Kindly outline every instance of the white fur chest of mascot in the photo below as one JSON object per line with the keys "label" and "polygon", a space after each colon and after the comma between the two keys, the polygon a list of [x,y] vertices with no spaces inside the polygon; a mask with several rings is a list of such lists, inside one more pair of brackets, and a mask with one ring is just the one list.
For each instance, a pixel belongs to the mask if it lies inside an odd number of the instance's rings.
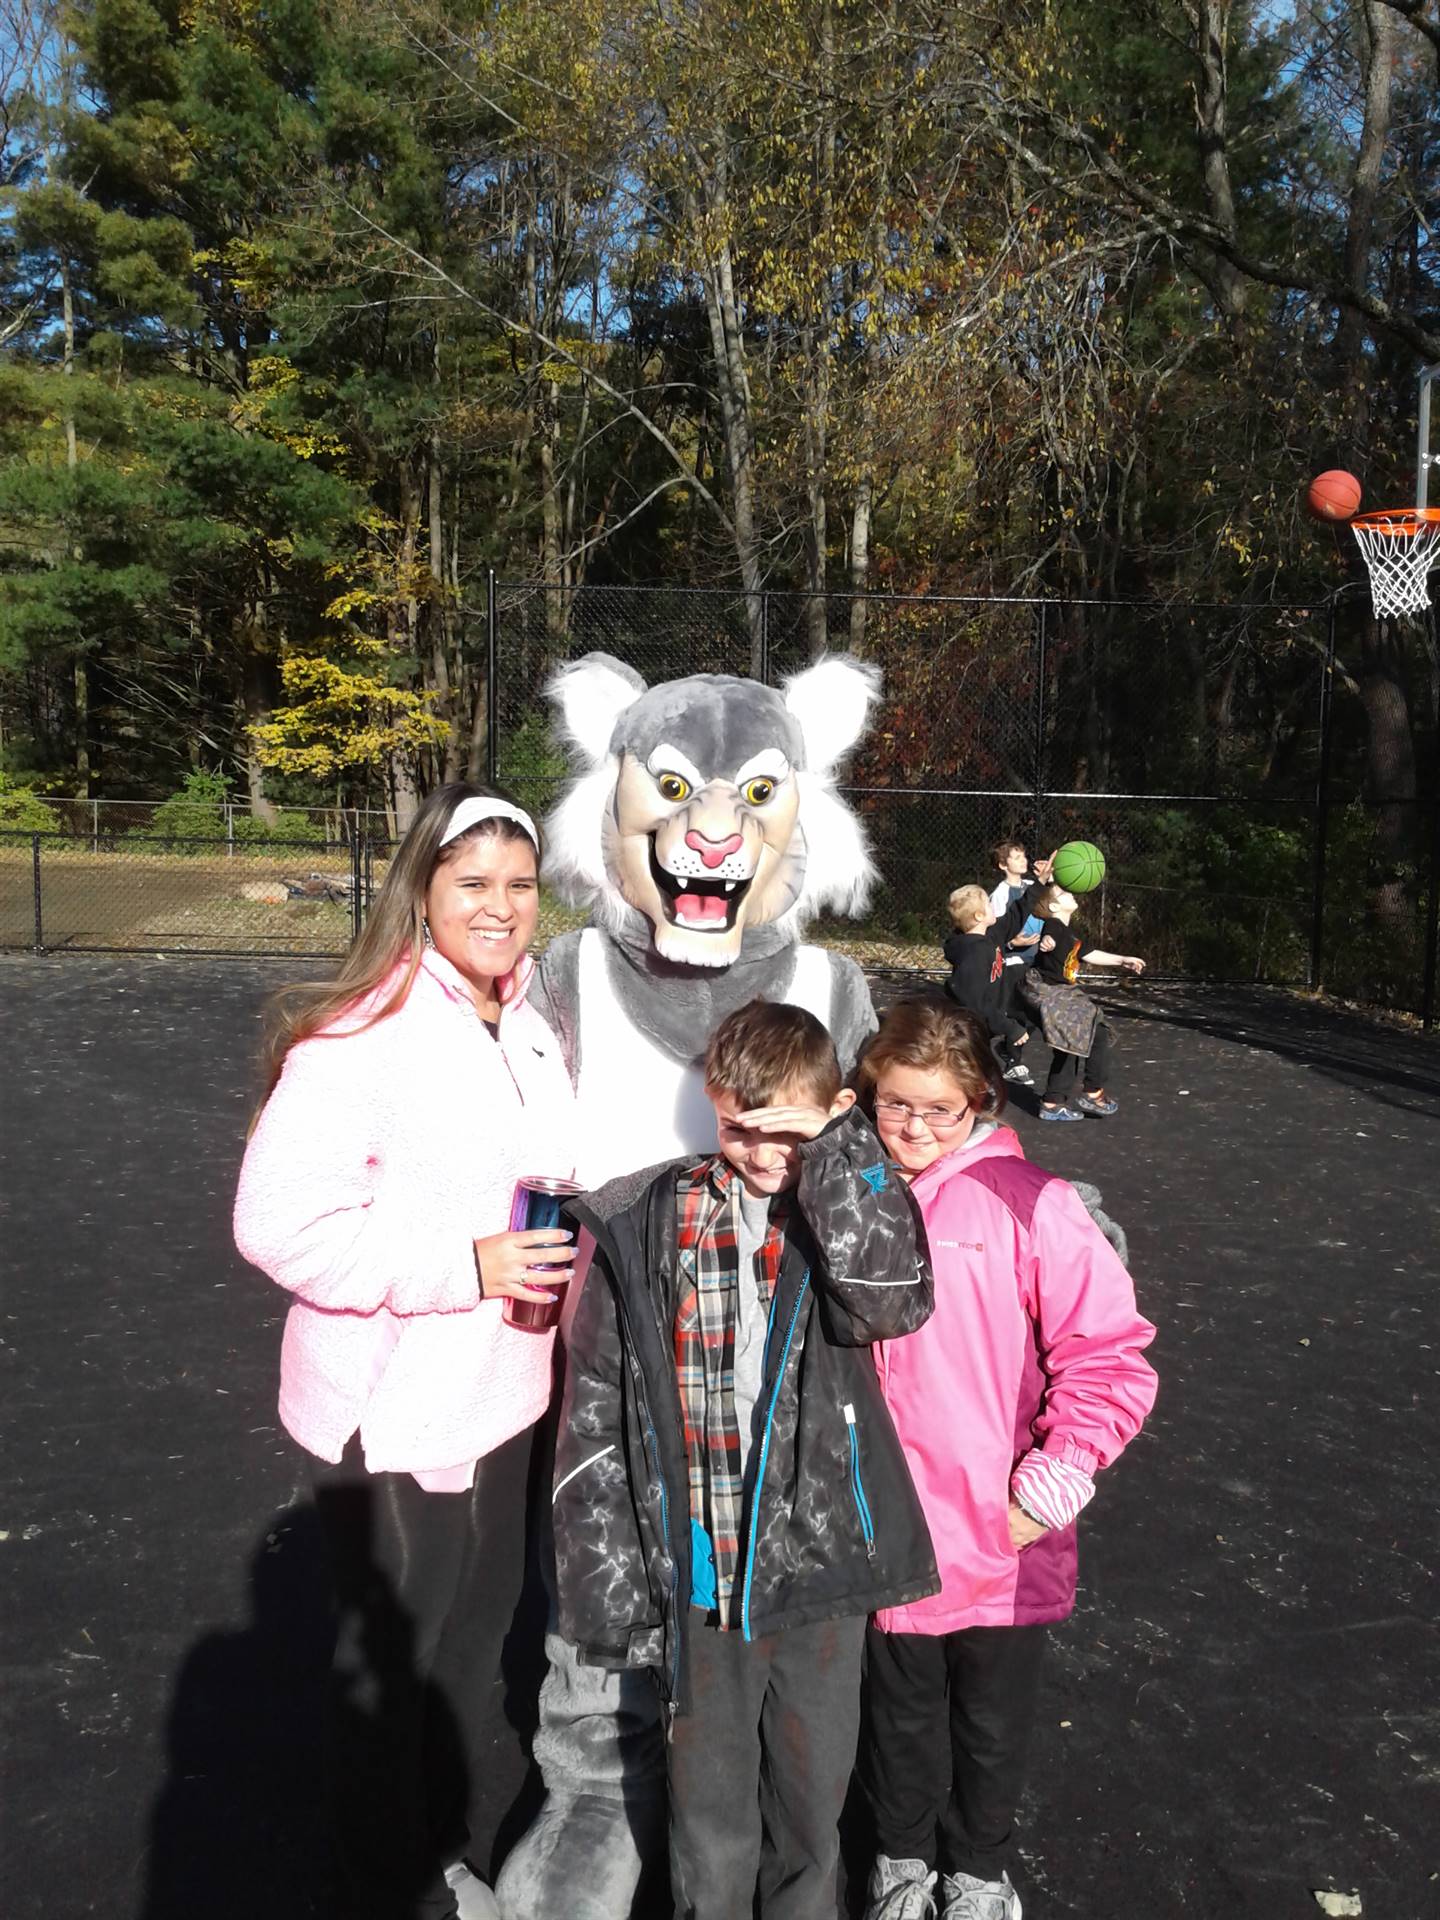
{"label": "white fur chest of mascot", "polygon": [[[634,670],[606,654],[591,654],[561,669],[547,689],[581,769],[547,823],[546,879],[569,899],[590,905],[591,926],[551,942],[530,997],[558,1034],[577,1085],[584,1143],[578,1173],[588,1186],[717,1144],[700,1065],[711,1031],[725,1015],[756,997],[804,1005],[829,1028],[846,1075],[876,1022],[867,983],[853,960],[800,942],[803,923],[824,907],[852,915],[863,908],[875,876],[858,819],[833,790],[836,767],[862,735],[880,684],[876,669],[844,657],[823,658],[776,690],[749,679],[701,674],[649,688]],[[505,1920],[627,1920],[645,1867],[665,1871],[664,1755],[657,1688],[648,1672],[614,1673],[579,1664],[574,1649],[552,1632],[534,1752],[548,1792],[541,1814],[506,1862],[497,1890]]]}

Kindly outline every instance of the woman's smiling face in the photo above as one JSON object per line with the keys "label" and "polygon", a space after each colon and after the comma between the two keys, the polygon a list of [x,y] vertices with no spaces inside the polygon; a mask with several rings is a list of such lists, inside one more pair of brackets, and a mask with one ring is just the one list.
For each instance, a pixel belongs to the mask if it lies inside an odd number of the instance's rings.
{"label": "woman's smiling face", "polygon": [[510,839],[491,833],[463,840],[453,858],[436,866],[426,893],[425,914],[436,950],[464,976],[479,1000],[489,1005],[496,1003],[499,981],[515,967],[532,939],[538,915],[538,883],[535,847],[528,837]]}

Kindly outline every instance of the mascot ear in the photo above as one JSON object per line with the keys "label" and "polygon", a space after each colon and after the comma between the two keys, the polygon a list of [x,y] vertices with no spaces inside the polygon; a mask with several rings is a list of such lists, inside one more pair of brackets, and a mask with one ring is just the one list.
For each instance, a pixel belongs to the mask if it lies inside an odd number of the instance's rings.
{"label": "mascot ear", "polygon": [[633,668],[605,652],[591,652],[561,667],[544,687],[545,694],[559,708],[561,732],[589,768],[600,767],[608,757],[612,732],[621,714],[646,690],[646,682]]}
{"label": "mascot ear", "polygon": [[804,741],[808,771],[827,776],[856,743],[866,728],[870,706],[880,697],[881,678],[879,668],[849,656],[829,655],[785,682],[784,702],[799,725]]}

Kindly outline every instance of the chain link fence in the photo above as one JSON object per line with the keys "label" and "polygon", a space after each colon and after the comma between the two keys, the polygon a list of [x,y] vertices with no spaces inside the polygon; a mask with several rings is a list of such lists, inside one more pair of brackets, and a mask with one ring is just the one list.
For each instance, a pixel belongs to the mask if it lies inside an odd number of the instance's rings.
{"label": "chain link fence", "polygon": [[230,843],[198,838],[141,838],[7,831],[0,834],[0,948],[55,950],[327,956],[342,954],[358,931],[376,874],[376,851],[365,841]]}
{"label": "chain link fence", "polygon": [[[1071,837],[1095,840],[1107,854],[1107,879],[1083,904],[1076,928],[1101,948],[1141,954],[1158,974],[1327,988],[1348,998],[1434,1016],[1439,877],[1436,724],[1440,663],[1433,639],[1403,657],[1408,749],[1376,785],[1371,697],[1354,621],[1330,607],[1238,607],[1015,599],[814,596],[669,587],[556,589],[491,582],[485,617],[472,623],[486,650],[489,776],[542,815],[570,776],[542,689],[556,666],[594,650],[615,654],[653,683],[703,671],[751,675],[778,685],[827,647],[852,650],[882,667],[883,699],[845,773],[844,794],[864,820],[882,879],[866,921],[822,923],[813,931],[872,965],[937,969],[948,892],[971,879],[993,884],[995,842],[1014,837],[1038,854]],[[389,851],[385,816],[324,809],[289,811],[278,830],[227,806],[194,837],[158,836],[144,803],[54,802],[56,832],[0,834],[0,947],[339,955],[359,928]],[[540,942],[582,917],[542,895]]]}
{"label": "chain link fence", "polygon": [[1153,971],[1223,980],[1326,987],[1348,998],[1433,1014],[1437,904],[1435,689],[1424,684],[1425,649],[1412,650],[1415,767],[1398,800],[1377,800],[1366,764],[1365,682],[1353,639],[1359,622],[1329,606],[1252,607],[927,597],[763,595],[754,607],[739,592],[595,586],[565,593],[528,586],[496,586],[491,606],[491,774],[542,813],[568,777],[542,690],[556,665],[600,649],[627,661],[650,682],[701,672],[751,674],[777,685],[826,647],[851,649],[883,667],[883,699],[841,789],[864,819],[883,881],[867,921],[818,927],[872,963],[937,967],[948,892],[963,882],[996,878],[990,848],[1007,836],[1040,853],[1069,838],[1094,839],[1107,853],[1108,877],[1076,922],[1098,947],[1142,954]]}

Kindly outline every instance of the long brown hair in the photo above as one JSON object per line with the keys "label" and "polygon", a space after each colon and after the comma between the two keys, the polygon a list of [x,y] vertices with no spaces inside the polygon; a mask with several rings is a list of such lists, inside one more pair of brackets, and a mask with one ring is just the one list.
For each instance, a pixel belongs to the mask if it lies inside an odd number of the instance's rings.
{"label": "long brown hair", "polygon": [[863,1106],[873,1119],[876,1084],[888,1066],[906,1066],[918,1071],[944,1074],[964,1091],[967,1102],[979,1119],[997,1119],[1007,1103],[1004,1079],[984,1026],[972,1013],[962,1009],[940,993],[919,995],[898,1001],[889,1009],[862,1056],[857,1073]]}
{"label": "long brown hair", "polygon": [[456,781],[438,787],[426,797],[398,849],[359,936],[333,980],[295,984],[277,991],[268,1005],[264,1063],[266,1076],[261,1108],[278,1082],[287,1054],[298,1042],[315,1037],[344,1037],[326,1032],[339,1016],[382,986],[402,961],[406,967],[392,994],[359,1025],[344,1032],[362,1032],[397,1012],[409,995],[423,956],[425,901],[435,870],[457,857],[464,844],[490,835],[504,842],[532,843],[524,828],[506,816],[481,820],[442,847],[440,841],[457,805],[470,798],[509,799],[492,788]]}

